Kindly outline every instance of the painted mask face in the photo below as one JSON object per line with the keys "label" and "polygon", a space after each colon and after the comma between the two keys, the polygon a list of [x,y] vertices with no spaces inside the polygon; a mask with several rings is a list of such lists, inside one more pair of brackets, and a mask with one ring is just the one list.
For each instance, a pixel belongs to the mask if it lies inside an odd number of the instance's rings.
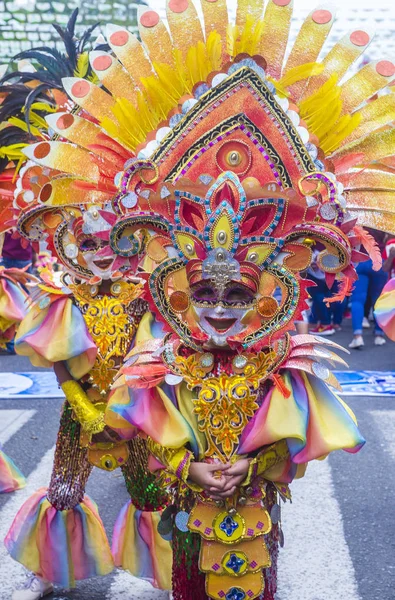
{"label": "painted mask face", "polygon": [[60,234],[58,239],[63,250],[62,257],[64,262],[68,263],[73,270],[81,270],[85,277],[90,277],[94,276],[104,280],[110,279],[114,272],[116,256],[110,247],[108,239],[111,227],[110,223],[106,220],[107,213],[99,210],[93,206],[83,212],[75,218],[70,220],[67,226]]}
{"label": "painted mask face", "polygon": [[84,240],[80,241],[79,246],[79,252],[89,271],[95,276],[99,277],[104,280],[110,279],[114,269],[115,255],[106,251],[109,250],[109,244],[93,236],[85,236]]}
{"label": "painted mask face", "polygon": [[208,343],[220,347],[226,346],[228,338],[241,334],[247,327],[246,318],[249,311],[253,308],[255,300],[255,293],[241,283],[230,281],[223,290],[218,290],[211,280],[202,280],[191,288],[191,303],[196,313],[199,326],[204,333],[209,337]]}

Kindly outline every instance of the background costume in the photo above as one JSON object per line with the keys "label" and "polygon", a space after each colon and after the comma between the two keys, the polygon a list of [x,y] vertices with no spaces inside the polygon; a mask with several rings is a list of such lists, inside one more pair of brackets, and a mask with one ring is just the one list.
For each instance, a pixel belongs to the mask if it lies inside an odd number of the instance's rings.
{"label": "background costume", "polygon": [[[28,295],[24,286],[34,278],[19,269],[14,268],[6,269],[0,263],[0,348],[6,350],[8,346],[14,339],[17,327],[26,314],[28,307]],[[0,493],[10,492],[24,487],[26,483],[25,478],[13,462],[0,447]]]}
{"label": "background costume", "polygon": [[[62,201],[53,203],[44,199],[45,191],[60,182],[58,168],[43,168],[28,160],[18,172],[12,204],[2,208],[14,218],[21,236],[36,245],[43,239],[64,270],[61,280],[55,279],[49,267],[41,272],[41,280],[32,293],[32,305],[21,326],[16,343],[17,352],[29,357],[35,366],[50,366],[59,361],[65,362],[72,379],[61,384],[67,400],[62,413],[51,480],[48,489],[38,490],[20,509],[6,537],[5,544],[11,555],[41,578],[66,587],[74,586],[76,580],[109,573],[117,565],[162,587],[170,587],[169,578],[170,545],[157,534],[155,524],[160,518],[159,512],[166,504],[166,497],[147,470],[148,451],[144,440],[137,438],[127,443],[95,442],[92,436],[104,430],[104,412],[110,387],[120,365],[131,346],[137,326],[146,309],[146,304],[141,298],[143,287],[140,281],[132,278],[138,267],[141,246],[132,260],[113,253],[108,244],[110,231],[119,216],[98,194],[93,196],[85,187],[62,193]],[[34,73],[16,73],[2,90],[8,92],[1,107],[3,117],[12,114],[2,132],[3,142],[8,141],[8,158],[22,162],[21,148],[39,139],[49,139],[48,125],[43,116],[60,110],[59,106],[70,105],[62,86],[62,75],[82,70],[89,78],[92,74],[84,47],[89,37],[90,30],[79,40],[74,37],[75,11],[66,30],[60,30],[68,56],[44,49],[28,51],[23,56],[42,61],[42,67]],[[94,466],[110,471],[121,468],[131,500],[122,510],[116,524],[111,550],[95,503],[85,494],[85,485]],[[108,165],[125,162],[125,151],[119,144],[99,134],[98,142],[99,154],[109,153]],[[88,173],[91,168],[83,160],[80,165]],[[100,168],[106,169],[107,161],[103,159]],[[78,135],[85,137],[82,128]]]}

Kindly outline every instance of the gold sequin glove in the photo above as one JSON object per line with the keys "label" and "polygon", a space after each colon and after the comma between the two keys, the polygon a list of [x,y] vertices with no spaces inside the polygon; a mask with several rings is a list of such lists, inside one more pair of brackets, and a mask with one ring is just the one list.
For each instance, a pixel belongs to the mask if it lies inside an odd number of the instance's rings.
{"label": "gold sequin glove", "polygon": [[284,440],[271,445],[263,450],[254,458],[250,462],[249,470],[245,480],[243,481],[242,486],[249,486],[253,480],[262,475],[267,471],[281,462],[288,459],[289,455],[288,447],[286,441]]}
{"label": "gold sequin glove", "polygon": [[177,479],[184,482],[188,487],[197,492],[201,492],[202,488],[198,486],[188,479],[190,464],[194,460],[193,453],[188,450],[184,447],[174,449],[165,447],[153,441],[149,436],[147,440],[149,450],[156,459],[165,466],[167,471],[174,475]]}
{"label": "gold sequin glove", "polygon": [[62,383],[61,387],[73,411],[83,430],[88,434],[93,435],[101,432],[105,429],[104,413],[96,408],[94,404],[90,401],[87,395],[79,384],[79,383],[73,380]]}

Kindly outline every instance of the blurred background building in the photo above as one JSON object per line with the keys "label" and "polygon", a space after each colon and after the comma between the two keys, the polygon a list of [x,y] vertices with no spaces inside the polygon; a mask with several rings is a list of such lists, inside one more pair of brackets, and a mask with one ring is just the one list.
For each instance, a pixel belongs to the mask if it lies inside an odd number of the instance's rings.
{"label": "blurred background building", "polygon": [[[99,21],[106,23],[110,22],[125,25],[132,30],[136,30],[137,5],[147,3],[143,0],[131,2],[123,0],[0,0],[0,64],[6,63],[9,58],[22,50],[42,44],[47,44],[56,39],[56,34],[51,26],[54,21],[61,25],[65,25],[73,9],[80,6],[79,28],[84,28]],[[337,21],[326,43],[329,48],[350,29],[366,29],[370,33],[376,33],[369,48],[368,55],[369,59],[395,58],[395,3],[389,0],[378,0],[374,3],[367,0],[338,0],[328,8],[336,9]],[[319,4],[319,0],[294,0],[295,16],[291,30],[295,35],[304,17]],[[164,16],[165,0],[147,0],[151,6],[159,11]],[[228,0],[229,15],[234,15],[236,0]]]}

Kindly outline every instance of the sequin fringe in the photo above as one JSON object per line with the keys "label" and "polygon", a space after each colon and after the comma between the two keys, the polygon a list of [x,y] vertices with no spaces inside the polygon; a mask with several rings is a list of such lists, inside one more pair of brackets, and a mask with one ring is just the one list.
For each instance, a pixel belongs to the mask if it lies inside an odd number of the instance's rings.
{"label": "sequin fringe", "polygon": [[93,467],[88,461],[87,452],[87,448],[80,448],[80,424],[73,419],[71,406],[66,402],[63,408],[57,440],[52,474],[47,496],[48,500],[55,509],[61,511],[75,508],[83,500],[85,491],[86,484]]}
{"label": "sequin fringe", "polygon": [[127,490],[136,509],[144,511],[157,511],[163,509],[167,504],[167,496],[157,483],[156,476],[151,473],[148,468],[148,461],[149,453],[147,447],[146,441],[140,437],[136,437],[128,443],[129,449],[129,457],[127,461],[121,468],[124,477]]}

